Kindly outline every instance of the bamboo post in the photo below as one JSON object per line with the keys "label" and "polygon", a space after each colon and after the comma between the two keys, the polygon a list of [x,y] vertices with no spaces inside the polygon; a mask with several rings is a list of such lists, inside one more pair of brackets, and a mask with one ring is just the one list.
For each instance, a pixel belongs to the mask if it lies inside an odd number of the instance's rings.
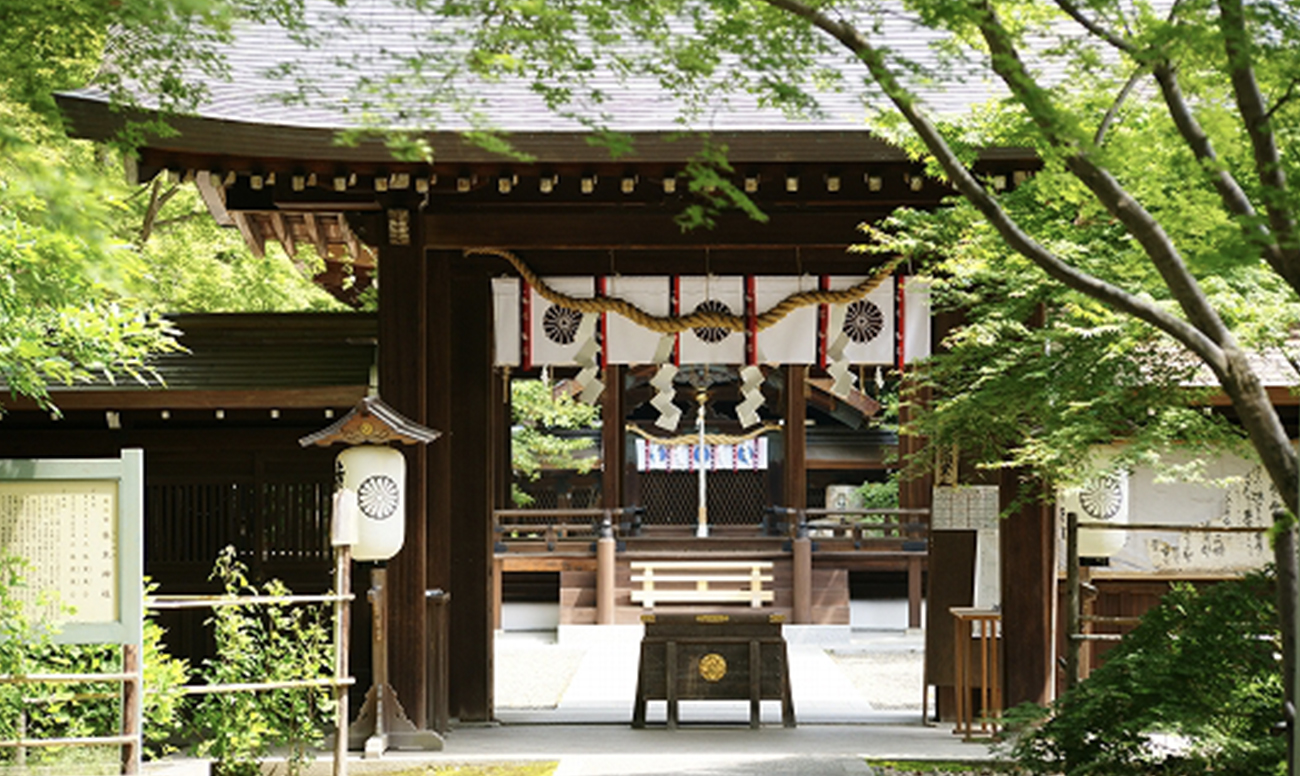
{"label": "bamboo post", "polygon": [[346,776],[348,769],[348,725],[349,721],[348,700],[349,687],[344,683],[349,674],[350,601],[345,600],[351,591],[351,550],[349,545],[342,545],[336,549],[335,592],[339,599],[334,604],[334,632],[335,654],[334,678],[338,683],[334,689],[336,712],[333,776]]}
{"label": "bamboo post", "polygon": [[380,563],[376,563],[371,571],[371,587],[368,595],[372,609],[372,662],[374,693],[374,730],[363,746],[365,759],[382,757],[387,748],[386,717],[388,713],[388,650],[386,588],[386,568]]}
{"label": "bamboo post", "polygon": [[1067,515],[1067,539],[1066,543],[1067,561],[1066,646],[1066,690],[1072,689],[1079,682],[1080,632],[1080,569],[1078,549],[1078,518],[1076,513],[1070,511]]}
{"label": "bamboo post", "polygon": [[143,669],[140,646],[136,644],[126,644],[122,646],[123,664],[123,673],[132,675],[122,682],[122,735],[131,738],[129,743],[124,744],[121,750],[122,764],[122,773],[134,776],[142,771],[142,759]]}

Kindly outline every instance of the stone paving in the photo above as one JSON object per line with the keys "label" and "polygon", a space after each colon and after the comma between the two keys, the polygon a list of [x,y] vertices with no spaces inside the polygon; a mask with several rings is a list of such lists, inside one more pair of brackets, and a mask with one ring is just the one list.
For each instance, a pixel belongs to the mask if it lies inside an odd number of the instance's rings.
{"label": "stone paving", "polygon": [[[647,729],[630,728],[641,630],[639,626],[570,626],[548,631],[498,633],[495,659],[497,724],[453,726],[440,753],[388,752],[382,760],[351,759],[350,774],[375,774],[430,765],[496,761],[558,761],[555,776],[740,776],[751,773],[784,776],[872,776],[867,760],[989,761],[993,756],[986,744],[962,742],[949,724],[926,725],[921,718],[924,635],[919,631],[786,626],[797,729],[781,728],[779,702],[763,702],[763,728],[749,729],[747,702],[681,702],[681,727],[673,732],[662,727],[666,711],[663,702],[650,703]],[[310,773],[330,774],[329,754],[322,754]]]}

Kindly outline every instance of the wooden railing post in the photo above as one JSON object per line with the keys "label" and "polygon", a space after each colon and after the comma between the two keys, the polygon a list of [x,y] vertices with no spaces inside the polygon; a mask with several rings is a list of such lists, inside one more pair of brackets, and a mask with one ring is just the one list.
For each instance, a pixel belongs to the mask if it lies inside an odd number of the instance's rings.
{"label": "wooden railing post", "polygon": [[610,510],[605,511],[596,545],[597,563],[597,624],[615,624],[616,558],[617,543],[614,537]]}
{"label": "wooden railing post", "polygon": [[793,595],[792,617],[794,624],[810,624],[812,619],[812,552],[811,541],[808,535],[805,515],[800,511],[796,531],[792,541]]}

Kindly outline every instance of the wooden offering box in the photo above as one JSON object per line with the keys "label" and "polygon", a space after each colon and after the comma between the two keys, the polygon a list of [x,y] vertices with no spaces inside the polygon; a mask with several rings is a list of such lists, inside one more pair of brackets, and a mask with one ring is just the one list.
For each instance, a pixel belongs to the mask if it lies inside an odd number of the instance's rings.
{"label": "wooden offering box", "polygon": [[645,727],[647,700],[665,700],[667,704],[667,727],[673,730],[678,724],[678,701],[683,700],[750,700],[750,727],[759,728],[761,700],[781,700],[784,727],[796,725],[790,689],[787,648],[782,632],[783,616],[748,613],[742,614],[658,614],[642,616],[645,632],[641,647],[639,676],[632,725],[636,728]]}

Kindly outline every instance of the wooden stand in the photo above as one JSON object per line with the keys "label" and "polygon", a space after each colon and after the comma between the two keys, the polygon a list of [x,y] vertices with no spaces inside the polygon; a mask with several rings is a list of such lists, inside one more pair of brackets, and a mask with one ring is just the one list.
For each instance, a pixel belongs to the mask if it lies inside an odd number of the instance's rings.
{"label": "wooden stand", "polygon": [[789,681],[787,648],[781,631],[783,618],[778,615],[741,614],[643,615],[646,629],[641,648],[640,666],[632,726],[639,729],[645,726],[647,700],[667,701],[667,727],[674,730],[678,725],[678,700],[750,700],[750,728],[759,728],[761,700],[781,700],[783,725],[791,729],[796,726]]}
{"label": "wooden stand", "polygon": [[972,642],[977,634],[972,631],[977,627],[980,646],[979,659],[980,705],[979,732],[984,735],[996,735],[998,727],[996,720],[1000,717],[1002,698],[998,648],[999,640],[998,628],[1001,618],[1001,612],[967,607],[953,607],[949,610],[957,622],[954,631],[955,644],[956,700],[956,724],[954,732],[971,741],[975,734],[975,715],[971,700],[972,680]]}
{"label": "wooden stand", "polygon": [[386,579],[387,569],[377,564],[371,571],[371,587],[368,594],[372,609],[372,649],[373,685],[368,692],[356,720],[348,730],[349,749],[364,749],[364,758],[379,758],[389,749],[433,751],[443,750],[443,738],[432,730],[419,730],[408,719],[388,681]]}

